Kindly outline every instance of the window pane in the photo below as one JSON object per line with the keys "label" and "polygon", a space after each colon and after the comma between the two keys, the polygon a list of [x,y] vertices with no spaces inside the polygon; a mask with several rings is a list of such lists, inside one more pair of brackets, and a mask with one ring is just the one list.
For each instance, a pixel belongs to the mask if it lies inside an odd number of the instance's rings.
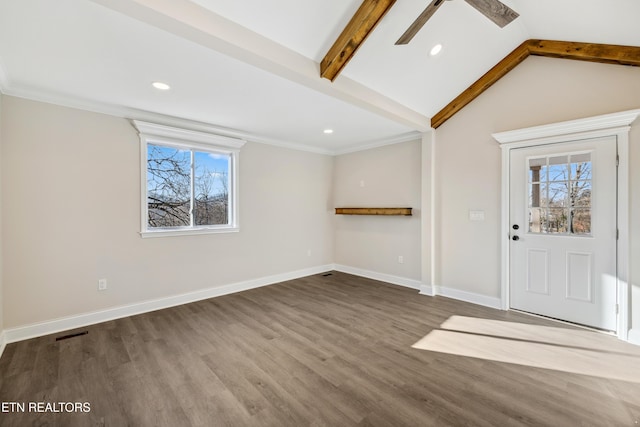
{"label": "window pane", "polygon": [[529,184],[529,207],[540,207],[541,196],[540,189],[540,185],[539,183]]}
{"label": "window pane", "polygon": [[545,209],[539,208],[529,208],[529,232],[534,233],[541,233],[546,232],[546,214]]}
{"label": "window pane", "polygon": [[547,177],[541,176],[541,170],[543,165],[546,165],[546,158],[539,159],[529,159],[529,183],[536,182],[545,181]]}
{"label": "window pane", "polygon": [[167,227],[190,226],[190,218],[190,151],[155,145],[147,144],[147,187],[148,227]]}
{"label": "window pane", "polygon": [[194,172],[195,170],[194,182],[195,186],[194,193],[195,200],[194,205],[194,217],[195,225],[220,225],[229,223],[229,175],[230,155],[221,153],[199,152],[194,152]]}
{"label": "window pane", "polygon": [[571,183],[571,187],[570,198],[571,206],[580,207],[591,207],[591,193],[592,195],[591,181],[578,181]]}
{"label": "window pane", "polygon": [[548,184],[548,207],[563,207],[567,206],[568,194],[568,182],[556,182]]}
{"label": "window pane", "polygon": [[547,233],[568,233],[568,212],[566,209],[562,209],[550,208],[548,215],[548,222]]}
{"label": "window pane", "polygon": [[529,232],[534,233],[565,234],[591,234],[592,178],[592,170],[591,153],[578,153],[574,154],[529,159],[528,166]]}
{"label": "window pane", "polygon": [[547,177],[548,181],[561,181],[568,180],[568,156],[564,155],[564,156],[549,157],[548,162],[548,167],[544,167],[543,170]]}
{"label": "window pane", "polygon": [[540,206],[543,207],[549,207],[549,198],[548,194],[549,188],[549,184],[545,183],[544,182],[541,186],[540,191],[541,191],[540,196]]}
{"label": "window pane", "polygon": [[574,209],[572,217],[572,228],[571,232],[574,234],[591,234],[591,209]]}
{"label": "window pane", "polygon": [[591,178],[592,167],[591,162],[574,162],[570,164],[571,170],[571,180],[590,180]]}
{"label": "window pane", "polygon": [[590,162],[591,160],[591,152],[586,152],[588,153],[571,154],[570,158],[572,163],[585,162]]}

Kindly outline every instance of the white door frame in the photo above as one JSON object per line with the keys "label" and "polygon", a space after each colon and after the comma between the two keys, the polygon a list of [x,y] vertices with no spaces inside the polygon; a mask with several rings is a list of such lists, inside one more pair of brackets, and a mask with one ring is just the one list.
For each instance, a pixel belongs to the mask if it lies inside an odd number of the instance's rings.
{"label": "white door frame", "polygon": [[619,236],[617,243],[618,318],[617,323],[617,337],[623,340],[628,340],[629,318],[629,287],[628,283],[629,273],[629,132],[632,124],[640,115],[640,109],[564,122],[492,134],[501,147],[502,155],[501,199],[501,306],[504,311],[509,309],[509,292],[510,288],[509,277],[510,260],[509,245],[510,238],[509,217],[510,198],[509,193],[510,153],[512,149],[577,141],[601,137],[616,136],[619,162],[618,175],[617,218]]}

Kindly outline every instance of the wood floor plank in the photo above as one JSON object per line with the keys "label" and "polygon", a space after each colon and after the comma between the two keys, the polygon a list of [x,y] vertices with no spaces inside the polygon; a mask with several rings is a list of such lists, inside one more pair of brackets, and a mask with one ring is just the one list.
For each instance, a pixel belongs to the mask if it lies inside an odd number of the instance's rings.
{"label": "wood floor plank", "polygon": [[[90,402],[91,413],[0,413],[0,426],[48,425],[53,426],[391,426],[553,426],[564,425],[631,426],[640,424],[640,376],[635,374],[640,363],[640,348],[608,336],[516,312],[505,312],[441,297],[419,296],[416,291],[334,271],[330,276],[317,275],[239,293],[107,322],[60,334],[9,344],[0,360],[0,402]],[[566,363],[541,367],[535,363],[541,349]],[[530,350],[520,359],[503,351],[513,342]],[[582,371],[563,369],[579,351]],[[631,365],[618,367],[616,376],[600,368],[609,361]],[[81,330],[89,333],[60,341],[54,338]]]}

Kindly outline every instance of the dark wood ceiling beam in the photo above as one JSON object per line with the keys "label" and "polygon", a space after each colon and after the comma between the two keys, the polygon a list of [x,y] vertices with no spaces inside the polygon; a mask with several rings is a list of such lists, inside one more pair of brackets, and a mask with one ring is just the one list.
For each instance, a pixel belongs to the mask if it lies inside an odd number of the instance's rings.
{"label": "dark wood ceiling beam", "polygon": [[322,77],[333,81],[353,56],[358,49],[385,14],[392,7],[396,0],[364,0],[359,8],[321,62],[320,67]]}
{"label": "dark wood ceiling beam", "polygon": [[640,66],[640,47],[587,43],[531,39],[524,42],[440,111],[431,119],[431,127],[436,129],[459,111],[523,61],[530,55],[588,61],[602,63]]}
{"label": "dark wood ceiling beam", "polygon": [[636,66],[640,66],[640,47],[616,45],[587,43],[557,41],[547,40],[529,40],[528,43],[529,50],[531,55],[570,59],[602,63]]}
{"label": "dark wood ceiling beam", "polygon": [[477,97],[528,57],[530,53],[526,42],[524,42],[468,88],[458,96],[432,118],[431,123],[432,128],[437,128]]}

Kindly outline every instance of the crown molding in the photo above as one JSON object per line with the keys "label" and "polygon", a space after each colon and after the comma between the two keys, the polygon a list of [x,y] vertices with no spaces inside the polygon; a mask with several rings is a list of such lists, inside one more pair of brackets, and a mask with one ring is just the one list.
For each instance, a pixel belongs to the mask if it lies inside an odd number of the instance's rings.
{"label": "crown molding", "polygon": [[146,122],[211,134],[288,149],[324,155],[333,156],[420,139],[422,134],[418,131],[371,141],[363,141],[362,145],[352,146],[342,149],[331,150],[316,147],[297,142],[276,139],[216,125],[132,108],[105,103],[28,88],[3,86],[0,79],[0,91],[6,95],[102,114],[123,118],[134,121]]}
{"label": "crown molding", "polygon": [[407,133],[387,138],[385,138],[369,142],[362,145],[353,146],[334,151],[332,155],[342,155],[376,148],[411,141],[421,141],[422,136],[423,134],[419,132],[409,132]]}

